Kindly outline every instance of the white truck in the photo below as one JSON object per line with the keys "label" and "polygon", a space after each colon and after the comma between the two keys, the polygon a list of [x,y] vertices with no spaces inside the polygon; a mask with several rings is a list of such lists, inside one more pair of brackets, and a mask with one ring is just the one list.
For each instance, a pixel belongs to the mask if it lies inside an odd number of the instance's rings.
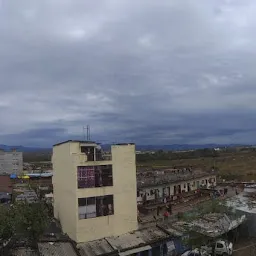
{"label": "white truck", "polygon": [[233,245],[232,243],[225,240],[218,240],[210,244],[201,246],[201,248],[190,251],[188,251],[182,254],[182,256],[231,256],[233,253]]}
{"label": "white truck", "polygon": [[214,256],[231,256],[233,253],[233,244],[230,242],[226,240],[221,240],[223,239],[219,240],[218,240],[208,245],[203,246],[201,247],[201,251],[204,251],[208,253],[209,255]]}

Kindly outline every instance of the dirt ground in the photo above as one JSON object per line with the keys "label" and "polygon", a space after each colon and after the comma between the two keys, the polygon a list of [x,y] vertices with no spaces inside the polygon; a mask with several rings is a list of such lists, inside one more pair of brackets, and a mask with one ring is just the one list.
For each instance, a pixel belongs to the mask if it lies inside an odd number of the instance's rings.
{"label": "dirt ground", "polygon": [[256,256],[256,238],[252,239],[244,239],[244,240],[239,242],[235,244],[234,249],[234,251],[233,256]]}

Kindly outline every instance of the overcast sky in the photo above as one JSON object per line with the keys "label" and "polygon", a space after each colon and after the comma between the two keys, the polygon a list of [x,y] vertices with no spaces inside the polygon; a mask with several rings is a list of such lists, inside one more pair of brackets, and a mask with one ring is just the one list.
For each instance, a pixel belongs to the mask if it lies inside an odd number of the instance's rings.
{"label": "overcast sky", "polygon": [[105,143],[130,141],[140,144],[166,144],[183,143],[190,144],[219,143],[256,143],[256,32],[256,0],[103,0],[99,1],[83,0],[0,0],[0,144],[35,146],[45,147],[66,139],[83,139],[83,125],[90,124],[92,139]]}

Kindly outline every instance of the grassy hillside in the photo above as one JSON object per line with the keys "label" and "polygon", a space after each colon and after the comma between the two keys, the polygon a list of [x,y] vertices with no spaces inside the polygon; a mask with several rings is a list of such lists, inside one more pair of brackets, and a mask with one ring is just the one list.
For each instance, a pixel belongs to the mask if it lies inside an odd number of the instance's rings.
{"label": "grassy hillside", "polygon": [[218,173],[225,179],[236,179],[249,181],[250,180],[256,180],[256,152],[253,150],[242,151],[238,151],[230,152],[220,152],[215,157],[211,156],[203,157],[203,156],[191,158],[183,157],[184,153],[180,153],[179,159],[148,159],[148,161],[140,161],[139,156],[137,163],[138,167],[146,166],[159,167],[167,166],[178,167],[186,167],[190,166],[196,168],[200,168],[206,170],[211,170],[212,166],[213,167],[220,172]]}

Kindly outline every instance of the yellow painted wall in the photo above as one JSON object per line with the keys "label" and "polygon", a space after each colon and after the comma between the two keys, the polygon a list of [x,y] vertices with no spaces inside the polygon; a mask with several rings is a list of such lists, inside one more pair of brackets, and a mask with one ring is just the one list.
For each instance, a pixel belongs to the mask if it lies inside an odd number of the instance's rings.
{"label": "yellow painted wall", "polygon": [[[84,189],[77,189],[77,193],[78,197],[84,197],[108,195],[113,195],[114,199],[114,215],[110,216],[105,216],[89,219],[81,220],[77,219],[77,242],[84,242],[114,235],[120,235],[137,229],[137,210],[136,193],[137,189],[136,182],[136,170],[135,149],[135,145],[117,145],[111,147],[112,155],[113,179],[113,187],[108,187]],[[109,161],[104,161],[98,162],[97,160],[96,164],[109,164]]]}
{"label": "yellow painted wall", "polygon": [[52,159],[53,163],[53,182],[54,204],[54,217],[60,220],[62,226],[63,232],[68,234],[72,239],[76,239],[76,218],[74,214],[74,210],[76,209],[76,189],[75,191],[77,181],[76,180],[76,174],[74,171],[73,162],[72,164],[70,153],[70,143],[61,144],[61,145],[53,147],[53,155]]}
{"label": "yellow painted wall", "polygon": [[[136,178],[136,170],[135,149],[135,145],[118,145],[112,146],[112,161],[101,161],[87,162],[83,154],[80,153],[80,146],[78,142],[69,142],[54,147],[53,152],[53,160],[54,176],[53,180],[54,192],[54,216],[60,220],[63,229],[71,238],[77,242],[84,242],[114,235],[120,235],[137,229],[137,225]],[[107,187],[80,189],[77,188],[77,166],[105,165],[112,164],[113,172],[113,187]],[[94,218],[79,220],[78,213],[78,198],[97,196],[103,196],[106,195],[113,195],[114,203],[114,215],[98,217]]]}

